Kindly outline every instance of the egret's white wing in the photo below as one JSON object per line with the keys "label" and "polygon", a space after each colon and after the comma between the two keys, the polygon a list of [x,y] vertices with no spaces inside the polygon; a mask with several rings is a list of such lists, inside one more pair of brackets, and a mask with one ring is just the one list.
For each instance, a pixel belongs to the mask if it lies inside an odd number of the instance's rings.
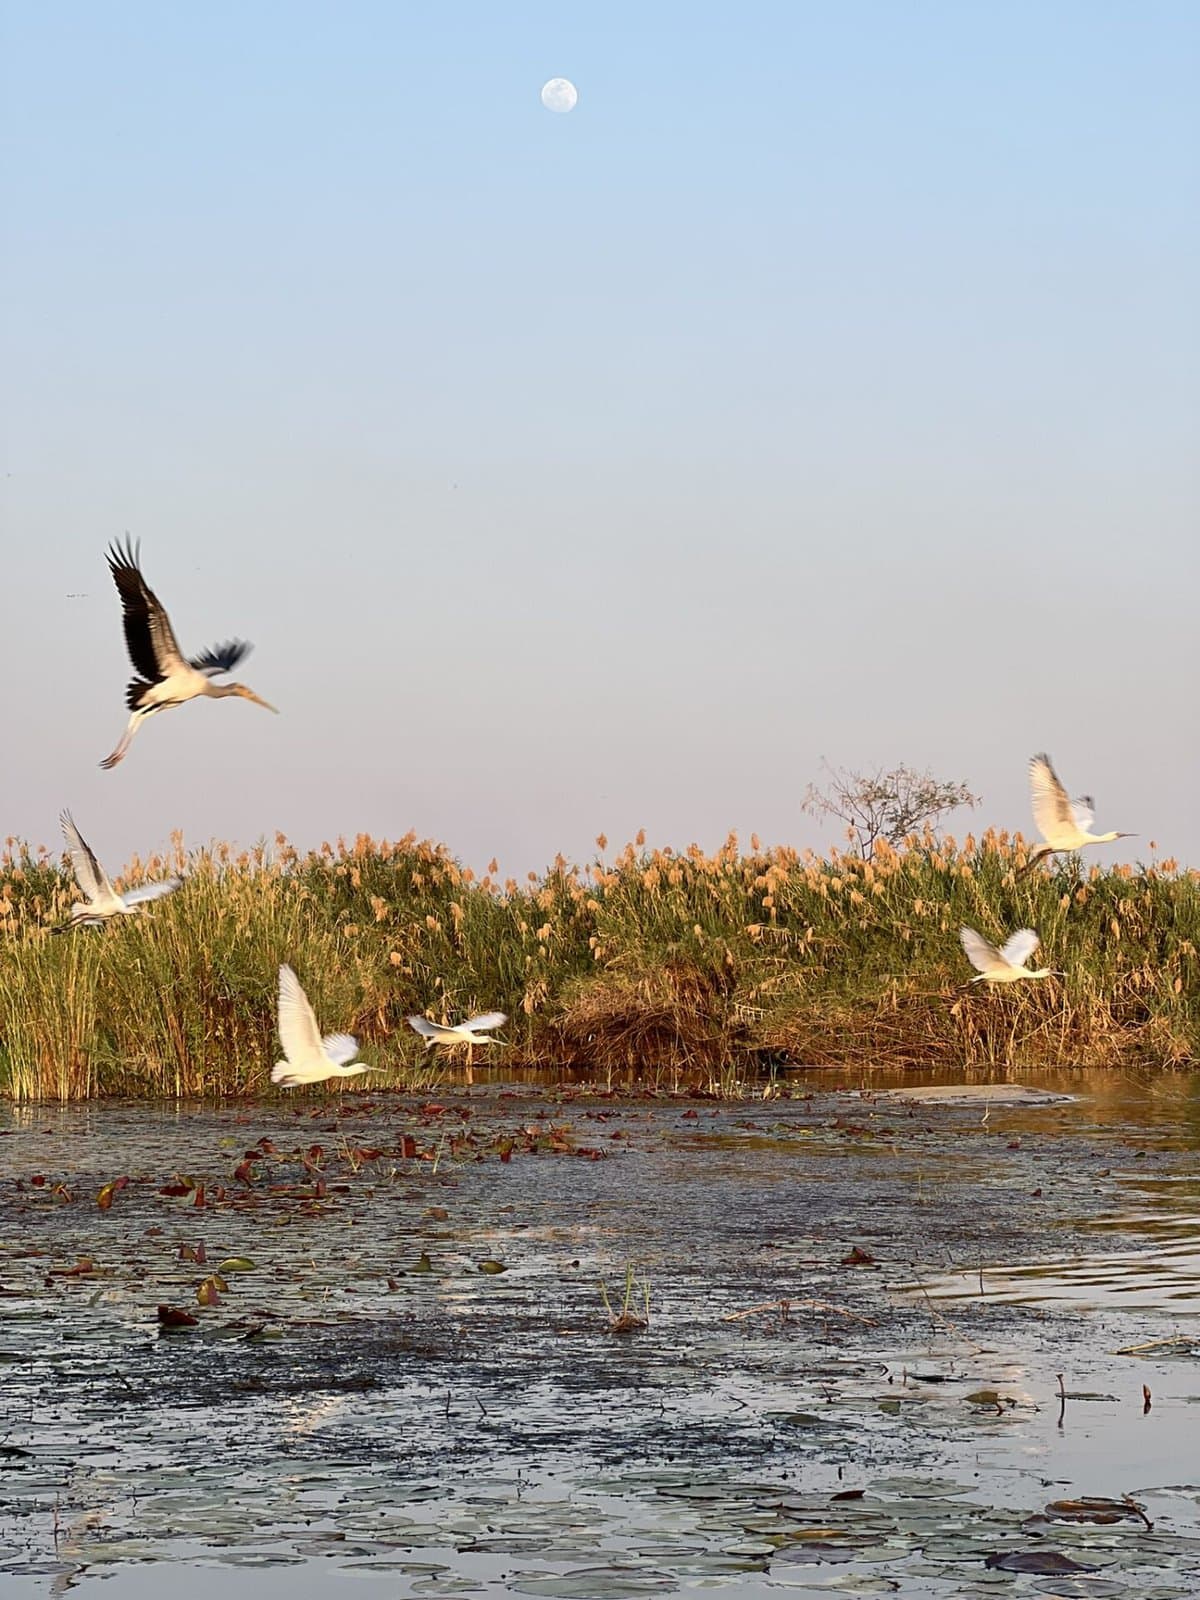
{"label": "egret's white wing", "polygon": [[73,872],[80,890],[88,901],[92,903],[115,896],[111,884],[91,849],[81,836],[69,812],[64,810],[60,816],[60,823],[70,858]]}
{"label": "egret's white wing", "polygon": [[459,1025],[462,1029],[474,1031],[489,1030],[502,1026],[507,1020],[507,1014],[496,1011],[473,1016]]}
{"label": "egret's white wing", "polygon": [[1081,796],[1071,802],[1071,811],[1075,822],[1081,832],[1089,832],[1095,819],[1093,798],[1089,796]]}
{"label": "egret's white wing", "polygon": [[999,955],[1004,962],[1015,967],[1023,966],[1039,945],[1039,936],[1036,931],[1026,928],[1015,932],[1000,950]]}
{"label": "egret's white wing", "polygon": [[1051,844],[1064,828],[1069,830],[1074,827],[1075,821],[1070,801],[1050,762],[1049,756],[1043,753],[1034,756],[1030,763],[1030,774],[1032,809],[1037,827],[1047,841]]}
{"label": "egret's white wing", "polygon": [[285,1056],[290,1064],[296,1065],[321,1054],[321,1038],[312,1008],[293,970],[284,963],[279,970],[278,1029]]}
{"label": "egret's white wing", "polygon": [[326,1056],[339,1065],[349,1064],[358,1052],[358,1042],[356,1038],[347,1034],[331,1034],[322,1039],[321,1044]]}
{"label": "egret's white wing", "polygon": [[423,1016],[414,1015],[407,1018],[408,1023],[417,1033],[426,1038],[438,1038],[445,1030],[431,1022]]}
{"label": "egret's white wing", "polygon": [[127,906],[160,899],[174,892],[182,886],[182,878],[174,878],[141,886],[127,892],[121,897]]}
{"label": "egret's white wing", "polygon": [[980,972],[986,974],[1002,964],[1002,957],[1000,952],[973,928],[965,926],[960,929],[960,942],[971,964]]}

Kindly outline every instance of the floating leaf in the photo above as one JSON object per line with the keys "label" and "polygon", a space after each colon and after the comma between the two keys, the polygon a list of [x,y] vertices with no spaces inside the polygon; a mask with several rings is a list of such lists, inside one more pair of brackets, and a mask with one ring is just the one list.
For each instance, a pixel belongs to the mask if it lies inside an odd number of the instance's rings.
{"label": "floating leaf", "polygon": [[255,1270],[255,1263],[247,1257],[231,1257],[222,1261],[217,1269],[219,1276],[231,1273],[243,1273]]}
{"label": "floating leaf", "polygon": [[[854,1560],[858,1552],[855,1547],[832,1543],[828,1538],[813,1537],[811,1540],[786,1547],[778,1552],[772,1559],[772,1563],[816,1563],[843,1564]],[[836,1532],[840,1530],[821,1530],[825,1533]]]}
{"label": "floating leaf", "polygon": [[48,1277],[57,1277],[72,1278],[91,1274],[96,1270],[94,1260],[89,1257],[82,1257],[70,1268],[52,1270]]}
{"label": "floating leaf", "polygon": [[199,1323],[199,1319],[191,1313],[185,1310],[165,1304],[159,1304],[157,1308],[157,1319],[163,1329],[170,1330],[197,1327]]}
{"label": "floating leaf", "polygon": [[228,1289],[226,1281],[218,1274],[212,1274],[205,1278],[196,1291],[197,1302],[202,1306],[213,1306],[220,1303],[220,1294]]}
{"label": "floating leaf", "polygon": [[1045,1515],[1060,1521],[1109,1524],[1124,1520],[1146,1521],[1144,1509],[1131,1499],[1117,1499],[1095,1496],[1083,1496],[1078,1498],[1057,1500],[1048,1504],[1045,1509]]}
{"label": "floating leaf", "polygon": [[434,1206],[426,1209],[423,1213],[423,1217],[436,1221],[444,1221],[448,1220],[449,1216],[448,1210],[439,1206]]}
{"label": "floating leaf", "polygon": [[431,1261],[427,1252],[422,1251],[420,1255],[417,1263],[412,1270],[415,1273],[431,1273],[433,1270]]}
{"label": "floating leaf", "polygon": [[875,1258],[855,1244],[846,1256],[841,1259],[841,1265],[848,1266],[862,1266],[875,1264]]}
{"label": "floating leaf", "polygon": [[122,1176],[109,1182],[102,1186],[97,1195],[97,1206],[102,1210],[110,1210],[115,1195],[128,1186],[130,1179],[126,1176]]}
{"label": "floating leaf", "polygon": [[1096,1572],[1102,1570],[1100,1565],[1079,1563],[1062,1552],[1047,1550],[1016,1550],[990,1554],[985,1561],[985,1567],[1000,1571],[1049,1576]]}
{"label": "floating leaf", "polygon": [[478,1270],[482,1273],[495,1275],[501,1273],[507,1270],[503,1263],[494,1259],[489,1258],[483,1260],[478,1263]]}

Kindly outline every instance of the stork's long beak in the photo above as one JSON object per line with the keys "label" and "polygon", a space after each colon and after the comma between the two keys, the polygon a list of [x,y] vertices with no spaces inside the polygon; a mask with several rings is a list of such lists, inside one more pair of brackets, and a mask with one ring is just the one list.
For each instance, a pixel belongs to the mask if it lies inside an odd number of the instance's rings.
{"label": "stork's long beak", "polygon": [[237,690],[239,695],[268,710],[278,714],[277,708],[267,702],[249,688],[243,685],[238,685]]}

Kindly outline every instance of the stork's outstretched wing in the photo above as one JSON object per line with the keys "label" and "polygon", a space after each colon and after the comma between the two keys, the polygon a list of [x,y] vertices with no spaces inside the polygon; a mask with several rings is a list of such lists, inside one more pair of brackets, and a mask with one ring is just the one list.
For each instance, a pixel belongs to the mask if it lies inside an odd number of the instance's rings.
{"label": "stork's outstretched wing", "polygon": [[140,544],[136,548],[127,537],[124,548],[114,542],[107,554],[108,563],[122,601],[124,631],[130,660],[138,673],[153,684],[183,664],[183,656],[166,611],[146,583],[139,566]]}
{"label": "stork's outstretched wing", "polygon": [[985,974],[993,970],[1004,962],[1001,952],[974,929],[965,926],[960,929],[960,942],[971,964],[980,972]]}
{"label": "stork's outstretched wing", "polygon": [[1078,825],[1070,801],[1047,755],[1041,752],[1030,759],[1030,775],[1032,810],[1037,827],[1047,841],[1053,843],[1063,829],[1072,830]]}
{"label": "stork's outstretched wing", "polygon": [[251,651],[252,645],[247,641],[233,639],[210,648],[198,656],[190,660],[189,664],[207,676],[211,677],[232,671]]}
{"label": "stork's outstretched wing", "polygon": [[1039,935],[1033,929],[1025,928],[1014,933],[999,951],[1000,958],[1008,964],[1015,967],[1023,966],[1039,945]]}
{"label": "stork's outstretched wing", "polygon": [[507,1020],[507,1014],[496,1011],[482,1014],[470,1018],[458,1026],[466,1030],[477,1031],[494,1029],[503,1025]]}
{"label": "stork's outstretched wing", "polygon": [[112,886],[94,854],[80,834],[69,812],[65,810],[60,814],[60,824],[67,847],[77,884],[84,897],[92,904],[113,896]]}
{"label": "stork's outstretched wing", "polygon": [[323,1038],[321,1042],[325,1054],[338,1065],[348,1065],[354,1058],[358,1051],[358,1042],[356,1038],[347,1034],[331,1034]]}
{"label": "stork's outstretched wing", "polygon": [[278,1030],[285,1056],[291,1065],[298,1066],[321,1054],[321,1038],[312,1008],[294,972],[288,964],[282,964],[279,971]]}

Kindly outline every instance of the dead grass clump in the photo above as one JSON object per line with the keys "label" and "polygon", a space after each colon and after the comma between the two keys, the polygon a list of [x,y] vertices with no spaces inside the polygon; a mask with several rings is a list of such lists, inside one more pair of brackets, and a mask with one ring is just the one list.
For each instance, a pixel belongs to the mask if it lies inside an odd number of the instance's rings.
{"label": "dead grass clump", "polygon": [[699,1071],[709,1076],[718,1073],[729,1060],[742,1029],[731,1011],[732,976],[726,968],[706,969],[686,959],[672,959],[657,968],[633,975],[612,971],[584,980],[565,1001],[555,1027],[563,1059],[606,1073],[637,1070],[649,1073]]}

